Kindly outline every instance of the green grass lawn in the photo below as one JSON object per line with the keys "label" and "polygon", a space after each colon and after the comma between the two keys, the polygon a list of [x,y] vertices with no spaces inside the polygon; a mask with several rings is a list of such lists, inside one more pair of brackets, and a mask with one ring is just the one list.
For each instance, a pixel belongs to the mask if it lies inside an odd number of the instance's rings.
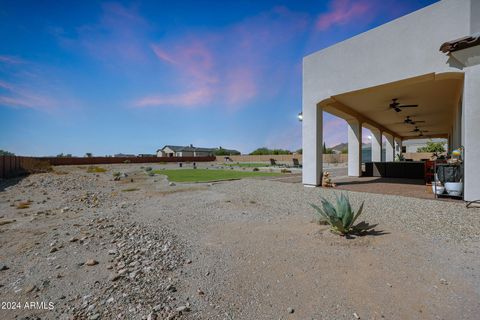
{"label": "green grass lawn", "polygon": [[224,170],[202,169],[178,169],[176,170],[154,170],[153,172],[156,174],[166,175],[170,181],[175,182],[205,182],[222,180],[237,179],[248,177],[267,176],[278,176],[282,174],[278,173],[256,172],[244,171]]}
{"label": "green grass lawn", "polygon": [[239,167],[251,168],[256,167],[267,167],[271,165],[267,163],[225,163],[224,165],[228,166]]}

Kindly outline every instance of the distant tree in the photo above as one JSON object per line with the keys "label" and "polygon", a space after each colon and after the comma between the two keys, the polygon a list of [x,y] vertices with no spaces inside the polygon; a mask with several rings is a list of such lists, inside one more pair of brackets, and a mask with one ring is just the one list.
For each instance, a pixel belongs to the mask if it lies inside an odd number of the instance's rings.
{"label": "distant tree", "polygon": [[15,154],[4,150],[0,149],[0,156],[15,156]]}
{"label": "distant tree", "polygon": [[341,150],[341,154],[348,154],[348,148],[344,148]]}
{"label": "distant tree", "polygon": [[424,152],[428,153],[445,152],[445,146],[444,148],[445,142],[438,142],[428,141],[426,144],[426,146],[417,148],[417,152]]}
{"label": "distant tree", "polygon": [[327,148],[325,142],[323,144],[323,154],[333,154],[334,152],[332,148]]}
{"label": "distant tree", "polygon": [[230,150],[225,149],[220,146],[219,148],[215,149],[214,154],[214,155],[219,156],[239,155],[240,155],[240,152],[236,151]]}
{"label": "distant tree", "polygon": [[295,151],[297,154],[303,154],[303,149],[301,148]]}
{"label": "distant tree", "polygon": [[57,157],[61,158],[72,157],[72,154],[65,154],[61,153],[56,156]]}
{"label": "distant tree", "polygon": [[250,153],[250,155],[278,155],[291,154],[292,152],[288,150],[280,149],[269,149],[265,147],[261,147],[263,148],[259,148]]}
{"label": "distant tree", "polygon": [[85,157],[88,157],[89,158],[93,156],[92,153],[87,153],[86,152]]}

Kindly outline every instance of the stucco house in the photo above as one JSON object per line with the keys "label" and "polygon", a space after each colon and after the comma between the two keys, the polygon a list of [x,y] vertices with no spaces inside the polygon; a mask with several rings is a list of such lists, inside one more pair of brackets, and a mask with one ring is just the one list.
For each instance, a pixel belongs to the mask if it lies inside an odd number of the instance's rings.
{"label": "stucco house", "polygon": [[[215,152],[220,148],[213,148],[195,147],[191,144],[188,146],[179,146],[167,145],[162,148],[157,150],[157,157],[202,157],[211,156],[215,155]],[[240,152],[236,150],[225,149],[221,148],[224,152],[231,155],[236,154],[240,154]]]}
{"label": "stucco house", "polygon": [[[393,161],[394,155],[401,150],[403,141],[418,138],[447,138],[449,151],[464,146],[464,200],[480,200],[480,6],[480,0],[443,0],[434,4],[327,48],[304,57],[303,62],[303,99],[302,103],[303,157],[303,185],[308,186],[320,186],[322,176],[322,112],[325,111],[345,119],[348,124],[348,176],[361,176],[361,156],[362,126],[372,131],[372,161],[381,161],[382,135],[386,138],[386,161]],[[407,122],[407,117],[420,123],[413,125]]]}

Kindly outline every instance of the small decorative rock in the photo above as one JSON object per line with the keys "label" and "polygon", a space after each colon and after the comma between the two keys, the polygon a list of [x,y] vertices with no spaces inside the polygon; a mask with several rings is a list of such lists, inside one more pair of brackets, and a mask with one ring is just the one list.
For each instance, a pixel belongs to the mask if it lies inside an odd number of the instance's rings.
{"label": "small decorative rock", "polygon": [[353,315],[355,318],[356,319],[360,319],[360,317],[357,313],[353,313]]}
{"label": "small decorative rock", "polygon": [[34,285],[27,285],[24,290],[27,293],[29,293],[36,290],[38,288]]}
{"label": "small decorative rock", "polygon": [[184,311],[188,312],[190,310],[189,307],[185,306],[180,306],[176,308],[175,311],[180,312],[184,312]]}
{"label": "small decorative rock", "polygon": [[52,247],[50,251],[50,253],[54,253],[55,252],[59,250],[55,247]]}
{"label": "small decorative rock", "polygon": [[121,275],[119,274],[114,274],[110,276],[109,279],[111,281],[115,281],[121,278]]}
{"label": "small decorative rock", "polygon": [[157,318],[157,314],[153,313],[151,313],[147,316],[147,320],[156,320]]}
{"label": "small decorative rock", "polygon": [[0,263],[0,271],[8,270],[9,268],[7,265],[3,264]]}
{"label": "small decorative rock", "polygon": [[294,309],[292,307],[288,307],[287,310],[287,312],[291,314],[294,313]]}
{"label": "small decorative rock", "polygon": [[170,186],[174,186],[177,185],[173,182],[170,182],[169,185]]}
{"label": "small decorative rock", "polygon": [[447,280],[442,278],[441,280],[440,278],[440,283],[444,285],[448,285],[448,284]]}
{"label": "small decorative rock", "polygon": [[84,263],[88,266],[93,266],[98,264],[99,262],[93,259],[89,259]]}

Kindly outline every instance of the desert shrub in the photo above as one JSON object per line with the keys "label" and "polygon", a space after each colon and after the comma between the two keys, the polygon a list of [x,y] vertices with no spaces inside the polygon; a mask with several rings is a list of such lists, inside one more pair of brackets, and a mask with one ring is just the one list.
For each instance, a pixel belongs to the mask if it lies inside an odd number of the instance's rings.
{"label": "desert shrub", "polygon": [[90,173],[103,173],[107,171],[108,170],[102,167],[96,166],[90,166],[87,168],[87,172]]}
{"label": "desert shrub", "polygon": [[146,172],[152,171],[152,167],[147,167],[143,170],[148,171]]}
{"label": "desert shrub", "polygon": [[129,192],[138,191],[141,189],[135,188],[126,188],[128,189],[123,189],[122,192]]}
{"label": "desert shrub", "polygon": [[255,167],[254,169],[253,167],[253,171],[259,171],[259,168]]}
{"label": "desert shrub", "polygon": [[282,170],[281,168],[281,173],[291,173],[291,170],[290,170],[283,168]]}
{"label": "desert shrub", "polygon": [[127,159],[123,161],[124,164],[128,164],[131,163],[131,160]]}
{"label": "desert shrub", "polygon": [[326,221],[331,227],[332,232],[342,235],[342,236],[353,233],[358,234],[366,232],[374,228],[376,225],[370,225],[364,221],[356,225],[353,225],[362,212],[364,203],[363,202],[357,212],[355,213],[352,208],[349,199],[343,194],[340,197],[336,196],[336,206],[324,198],[321,198],[322,208],[319,207],[314,204],[309,204],[316,210],[315,215],[316,221]]}

